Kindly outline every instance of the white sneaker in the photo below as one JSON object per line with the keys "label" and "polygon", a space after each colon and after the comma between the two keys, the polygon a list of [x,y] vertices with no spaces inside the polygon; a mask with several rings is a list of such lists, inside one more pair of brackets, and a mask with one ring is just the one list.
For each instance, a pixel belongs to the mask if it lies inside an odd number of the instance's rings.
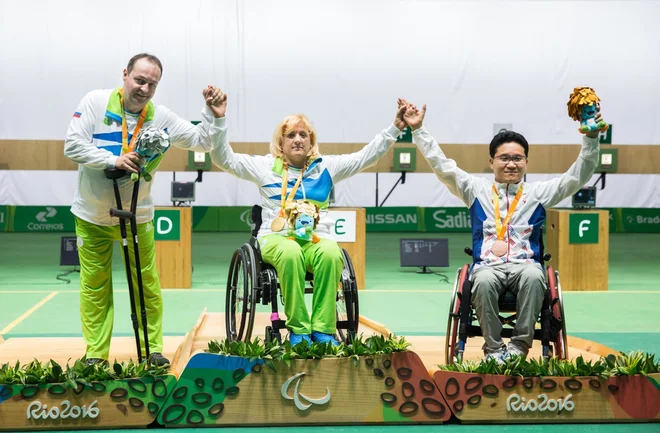
{"label": "white sneaker", "polygon": [[505,357],[505,359],[509,359],[512,356],[522,357],[527,355],[528,351],[526,350],[521,349],[521,345],[514,343],[510,342],[508,345]]}
{"label": "white sneaker", "polygon": [[507,352],[506,354],[506,349],[495,350],[497,351],[488,352],[486,355],[486,362],[488,362],[492,359],[496,359],[494,360],[499,364],[504,364],[504,362]]}

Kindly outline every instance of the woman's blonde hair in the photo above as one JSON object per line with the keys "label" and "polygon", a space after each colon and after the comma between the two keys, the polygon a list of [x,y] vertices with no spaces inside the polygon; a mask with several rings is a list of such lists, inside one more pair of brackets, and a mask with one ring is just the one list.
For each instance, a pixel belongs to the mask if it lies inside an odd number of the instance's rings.
{"label": "woman's blonde hair", "polygon": [[298,125],[302,124],[309,134],[311,146],[311,148],[307,158],[307,164],[308,164],[320,155],[317,141],[316,132],[310,120],[303,114],[293,114],[284,118],[276,128],[270,146],[270,151],[273,156],[278,157],[283,157],[282,145],[284,137],[293,129]]}

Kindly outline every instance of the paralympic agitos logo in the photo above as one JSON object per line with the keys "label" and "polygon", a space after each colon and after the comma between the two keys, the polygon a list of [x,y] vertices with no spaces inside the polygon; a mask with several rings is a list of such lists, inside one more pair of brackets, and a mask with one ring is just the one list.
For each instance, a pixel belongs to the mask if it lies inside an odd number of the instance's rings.
{"label": "paralympic agitos logo", "polygon": [[[282,397],[288,400],[293,400],[296,408],[302,411],[308,410],[313,405],[323,405],[329,402],[331,394],[326,386],[326,395],[317,399],[306,396],[300,392],[300,384],[306,372],[301,372],[291,377],[286,381],[284,383],[281,388],[281,393]],[[289,387],[294,381],[295,383],[293,392],[293,396],[289,395]]]}

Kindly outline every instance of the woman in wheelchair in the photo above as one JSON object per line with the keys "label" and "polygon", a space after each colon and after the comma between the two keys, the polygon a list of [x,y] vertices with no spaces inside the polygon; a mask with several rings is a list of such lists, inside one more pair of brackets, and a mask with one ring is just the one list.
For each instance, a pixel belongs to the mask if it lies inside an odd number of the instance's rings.
{"label": "woman in wheelchair", "polygon": [[[405,126],[403,118],[406,106],[398,107],[393,124],[378,133],[374,139],[360,151],[350,154],[321,156],[314,127],[305,115],[291,115],[282,120],[275,130],[268,155],[251,155],[234,153],[227,140],[225,116],[227,102],[224,94],[221,107],[209,106],[219,118],[209,120],[219,131],[211,155],[212,162],[225,171],[257,185],[262,197],[262,223],[257,236],[263,261],[276,269],[280,282],[290,342],[293,346],[301,341],[339,344],[334,337],[336,330],[336,296],[344,262],[342,251],[332,236],[333,221],[327,211],[332,186],[376,163],[396,141]],[[319,214],[314,233],[318,239],[292,236],[288,230],[285,210],[292,207],[298,200],[318,206]],[[308,270],[314,275],[311,318],[304,301],[305,277]]]}
{"label": "woman in wheelchair", "polygon": [[[437,142],[423,126],[426,109],[425,105],[420,109],[404,100],[399,103],[408,105],[403,119],[412,128],[414,141],[438,177],[454,195],[463,201],[470,210],[473,237],[472,294],[472,302],[485,342],[483,348],[486,359],[494,358],[500,361],[512,355],[526,355],[532,346],[536,321],[541,311],[545,290],[545,278],[540,255],[541,231],[545,218],[545,210],[577,192],[592,176],[598,163],[599,150],[598,131],[588,133],[584,136],[581,150],[577,159],[565,174],[549,181],[524,182],[528,159],[528,142],[521,134],[511,131],[503,131],[494,136],[489,147],[489,165],[494,174],[494,182],[481,177],[473,176],[458,168],[455,161],[446,157]],[[502,341],[502,324],[499,318],[498,298],[507,289],[516,295],[516,324],[507,347]],[[596,122],[601,118],[598,112]]]}

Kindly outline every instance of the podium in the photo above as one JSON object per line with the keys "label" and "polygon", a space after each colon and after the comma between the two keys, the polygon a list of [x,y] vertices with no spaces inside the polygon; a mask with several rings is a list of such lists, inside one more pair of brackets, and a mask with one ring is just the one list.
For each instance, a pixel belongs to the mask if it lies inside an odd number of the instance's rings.
{"label": "podium", "polygon": [[366,280],[366,209],[363,208],[333,207],[328,208],[329,216],[335,220],[335,224],[333,234],[338,243],[341,248],[345,249],[351,259],[355,272],[358,289],[361,290],[365,288]]}
{"label": "podium", "polygon": [[192,262],[191,258],[192,246],[192,207],[156,207],[154,217],[154,232],[156,248],[156,264],[162,289],[179,288],[192,288]]}
{"label": "podium", "polygon": [[562,291],[608,291],[609,229],[609,210],[548,209],[545,230],[546,235],[545,252],[552,254],[552,259],[548,264],[553,266],[559,273]]}

